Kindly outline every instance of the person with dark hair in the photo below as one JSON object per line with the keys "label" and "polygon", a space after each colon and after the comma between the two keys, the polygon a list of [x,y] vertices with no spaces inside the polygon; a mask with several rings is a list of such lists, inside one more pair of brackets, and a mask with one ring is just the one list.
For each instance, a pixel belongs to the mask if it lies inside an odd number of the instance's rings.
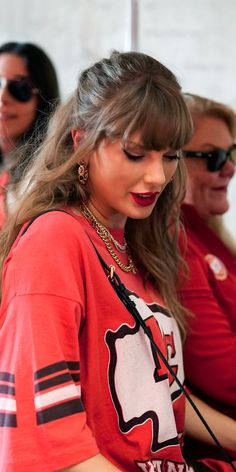
{"label": "person with dark hair", "polygon": [[[49,116],[53,111],[59,100],[59,87],[55,69],[51,61],[45,52],[39,46],[29,43],[9,42],[0,46],[0,161],[1,173],[0,177],[1,197],[1,203],[5,204],[5,188],[9,180],[10,173],[10,183],[17,183],[20,179],[30,159],[31,153],[31,148],[25,147],[23,152],[18,152],[21,145],[30,144],[39,145],[44,135],[47,121]],[[0,219],[4,219],[4,209],[2,209]],[[0,220],[0,228],[2,224]]]}
{"label": "person with dark hair", "polygon": [[[179,208],[184,189],[180,148],[190,139],[192,127],[189,113],[176,78],[170,70],[150,56],[136,52],[119,53],[114,51],[109,58],[97,62],[81,74],[77,89],[71,98],[56,111],[50,123],[45,141],[33,157],[31,167],[20,185],[24,189],[1,234],[0,244],[3,267],[0,344],[0,370],[6,390],[1,406],[0,445],[0,468],[2,472],[93,471],[107,471],[188,470],[181,449],[184,426],[185,401],[180,387],[152,346],[153,339],[183,384],[182,352],[180,332],[184,331],[184,311],[175,294],[177,267],[180,260],[176,246]],[[127,305],[123,304],[111,283],[117,275],[121,279]],[[147,326],[149,338],[127,308],[131,303]],[[104,269],[104,261],[109,271],[108,278]]]}
{"label": "person with dark hair", "polygon": [[[187,189],[184,203],[182,207],[182,214],[186,232],[181,243],[182,252],[189,267],[188,277],[183,280],[180,289],[181,301],[192,314],[188,319],[187,335],[184,347],[184,360],[186,381],[191,391],[216,410],[226,415],[231,419],[236,420],[236,379],[232,368],[236,363],[236,318],[235,314],[236,298],[236,261],[232,243],[226,235],[221,236],[222,227],[217,219],[229,209],[228,187],[235,172],[236,156],[236,112],[228,106],[205,97],[185,93],[185,99],[193,118],[194,132],[192,138],[184,148],[183,152],[187,170]],[[193,428],[186,442],[186,450],[189,457],[194,458],[211,457],[221,459],[217,448],[195,438]],[[224,444],[235,459],[236,456],[236,434],[231,434],[230,428],[223,427]]]}

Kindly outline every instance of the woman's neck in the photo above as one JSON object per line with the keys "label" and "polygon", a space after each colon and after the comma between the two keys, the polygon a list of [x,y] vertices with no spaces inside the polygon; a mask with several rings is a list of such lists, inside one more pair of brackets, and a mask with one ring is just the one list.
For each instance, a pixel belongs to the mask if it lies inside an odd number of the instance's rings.
{"label": "woman's neck", "polygon": [[116,212],[109,216],[106,213],[106,212],[99,209],[97,204],[92,200],[94,199],[90,199],[87,203],[87,206],[92,213],[99,222],[106,227],[111,229],[113,228],[117,228],[124,229],[127,218],[127,217]]}

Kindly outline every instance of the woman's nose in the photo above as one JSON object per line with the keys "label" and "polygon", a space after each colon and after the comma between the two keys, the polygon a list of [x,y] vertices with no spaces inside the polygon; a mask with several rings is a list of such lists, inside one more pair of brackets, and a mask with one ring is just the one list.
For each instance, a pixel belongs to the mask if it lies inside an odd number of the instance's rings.
{"label": "woman's nose", "polygon": [[161,155],[157,157],[159,158],[154,159],[152,163],[149,164],[146,170],[145,176],[144,178],[145,182],[154,186],[159,188],[163,186],[166,182],[166,178],[164,165],[163,164],[162,155]]}
{"label": "woman's nose", "polygon": [[233,177],[233,176],[235,172],[235,166],[233,162],[229,159],[227,159],[227,160],[223,166],[220,171],[221,175],[231,177],[229,178]]}
{"label": "woman's nose", "polygon": [[0,88],[0,102],[2,103],[6,103],[8,100],[10,96],[7,88],[7,83],[2,83],[1,81]]}

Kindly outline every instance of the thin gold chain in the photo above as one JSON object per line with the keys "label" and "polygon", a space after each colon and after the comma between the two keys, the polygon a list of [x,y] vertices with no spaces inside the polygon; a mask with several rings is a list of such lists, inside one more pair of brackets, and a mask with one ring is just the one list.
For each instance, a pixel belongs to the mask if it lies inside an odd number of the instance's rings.
{"label": "thin gold chain", "polygon": [[115,242],[119,244],[113,237],[107,228],[102,225],[96,218],[86,205],[83,202],[80,206],[80,210],[82,214],[96,231],[99,236],[103,241],[108,251],[117,264],[123,271],[136,273],[137,270],[131,256],[126,242],[125,243],[125,251],[123,251],[123,247],[121,252],[127,252],[128,264],[126,265],[121,261],[119,257],[115,252],[111,244],[111,240],[117,249]]}

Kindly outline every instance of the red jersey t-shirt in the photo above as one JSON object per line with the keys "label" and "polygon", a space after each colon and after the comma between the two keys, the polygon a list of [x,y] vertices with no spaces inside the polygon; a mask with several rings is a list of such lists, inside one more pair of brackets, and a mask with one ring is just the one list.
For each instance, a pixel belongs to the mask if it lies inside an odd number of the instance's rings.
{"label": "red jersey t-shirt", "polygon": [[[184,423],[184,398],[177,385],[151,347],[149,339],[120,301],[105,274],[89,238],[89,236],[109,266],[115,263],[95,231],[83,217],[55,211],[39,216],[23,235],[18,237],[5,263],[3,274],[3,293],[0,319],[0,472],[44,472],[55,471],[82,462],[100,452],[123,472],[153,471],[168,472],[184,472],[188,469],[182,456],[181,445]],[[149,287],[144,288],[141,274],[126,273],[116,267],[117,272],[128,289],[131,297],[149,328],[153,337],[183,383],[181,342],[176,322],[164,306],[160,296]],[[114,236],[119,237],[119,229]]]}

